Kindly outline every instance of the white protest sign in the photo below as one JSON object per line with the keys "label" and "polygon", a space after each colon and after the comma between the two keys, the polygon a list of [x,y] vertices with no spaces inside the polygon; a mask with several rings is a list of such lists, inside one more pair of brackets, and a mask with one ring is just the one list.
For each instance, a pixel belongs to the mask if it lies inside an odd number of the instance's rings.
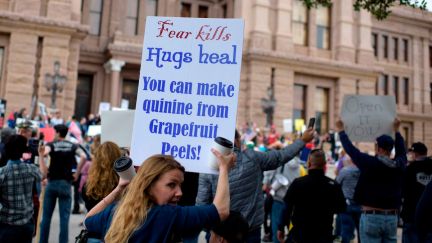
{"label": "white protest sign", "polygon": [[129,107],[129,100],[125,99],[121,99],[121,103],[120,108],[125,109],[123,110],[127,110]]}
{"label": "white protest sign", "polygon": [[219,136],[234,141],[241,64],[242,58],[243,30],[244,22],[240,19],[218,19],[162,17],[147,17],[145,31],[142,60],[132,140],[131,155],[135,165],[139,165],[150,156],[156,154],[172,155],[176,159],[189,171],[205,173],[216,173],[208,165],[211,148],[215,138]]}
{"label": "white protest sign", "polygon": [[393,127],[393,122],[396,116],[396,105],[394,96],[367,96],[345,95],[343,101],[341,116],[345,126],[345,131],[351,140],[361,142],[374,141],[379,136],[383,134],[394,136]]}
{"label": "white protest sign", "polygon": [[98,115],[99,114],[100,116],[102,112],[105,111],[109,111],[111,107],[110,103],[108,102],[100,102],[99,107]]}
{"label": "white protest sign", "polygon": [[115,143],[121,147],[130,147],[131,145],[132,130],[132,126],[134,118],[134,110],[118,110],[116,111],[103,111],[101,115],[101,141],[102,143],[106,141],[111,141]]}
{"label": "white protest sign", "polygon": [[283,122],[283,128],[285,133],[289,133],[293,132],[293,120],[291,119],[284,119]]}
{"label": "white protest sign", "polygon": [[92,137],[93,136],[97,136],[95,135],[101,134],[101,125],[90,125],[88,128],[87,135]]}
{"label": "white protest sign", "polygon": [[39,111],[42,116],[46,116],[47,115],[47,111],[46,106],[44,103],[40,102],[38,102]]}

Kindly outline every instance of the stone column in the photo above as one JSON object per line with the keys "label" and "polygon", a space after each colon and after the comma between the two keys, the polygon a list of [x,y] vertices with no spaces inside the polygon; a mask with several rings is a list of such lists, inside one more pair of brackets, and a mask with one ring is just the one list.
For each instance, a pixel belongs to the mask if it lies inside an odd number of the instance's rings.
{"label": "stone column", "polygon": [[431,148],[432,146],[432,120],[431,122],[430,119],[424,122],[423,139],[424,142],[428,148]]}
{"label": "stone column", "polygon": [[81,20],[81,7],[82,1],[78,0],[71,0],[71,20],[74,21],[80,22]]}
{"label": "stone column", "polygon": [[72,5],[71,1],[57,0],[49,0],[51,1],[47,1],[47,17],[51,19],[59,20],[63,20],[70,21],[72,16]]}
{"label": "stone column", "polygon": [[[359,94],[362,95],[375,95],[376,82],[376,78],[372,77],[370,78],[363,78],[359,80]],[[401,97],[400,94],[399,97]]]}
{"label": "stone column", "polygon": [[291,27],[292,15],[292,0],[284,0],[282,1],[278,1],[277,10],[278,11],[276,37],[276,51],[288,52],[293,50],[292,31]]}
{"label": "stone column", "polygon": [[[360,64],[371,64],[371,60],[374,60],[374,55],[372,47],[371,37],[372,33],[372,21],[370,13],[362,9],[359,14],[360,15],[359,22],[360,20],[359,26],[358,41],[359,41],[357,57],[357,62]],[[381,36],[378,36],[376,45],[377,45],[379,55],[382,56],[381,52]]]}
{"label": "stone column", "polygon": [[294,71],[288,68],[284,68],[276,67],[275,72],[274,82],[275,98],[277,103],[276,104],[274,115],[274,123],[276,126],[277,131],[282,132],[283,130],[283,119],[292,118],[293,114],[293,107],[294,75]]}
{"label": "stone column", "polygon": [[[422,81],[423,77],[421,76],[422,66],[421,68],[422,59],[421,61],[422,53],[422,43],[420,39],[420,37],[415,36],[411,39],[412,43],[412,48],[408,48],[410,52],[409,53],[409,60],[412,60],[413,74],[413,79],[412,83],[413,87],[413,104],[414,112],[422,113],[422,92],[423,86]],[[411,58],[414,57],[416,58]]]}
{"label": "stone column", "polygon": [[[335,44],[336,58],[338,60],[350,62],[352,63],[355,62],[355,50],[353,38],[353,12],[352,1],[345,0],[341,1],[338,1],[338,8],[336,9],[338,13],[336,16],[340,16],[337,20],[336,28],[337,28],[336,32],[338,33]],[[370,33],[365,36],[361,36],[361,38],[366,38],[370,39]]]}
{"label": "stone column", "polygon": [[349,94],[356,94],[356,81],[354,78],[348,77],[340,77],[336,84],[335,101],[335,107],[334,114],[335,114],[339,115],[341,111],[344,95]]}
{"label": "stone column", "polygon": [[271,49],[271,32],[269,26],[269,21],[268,23],[269,15],[270,1],[266,0],[255,0],[255,3],[253,4],[252,11],[254,17],[253,19],[254,23],[251,32],[251,40],[250,47],[260,49]]}
{"label": "stone column", "polygon": [[423,101],[422,99],[423,107],[423,113],[428,113],[430,112],[432,107],[430,99],[430,88],[429,79],[430,81],[430,67],[429,58],[431,54],[429,48],[429,39],[425,38],[423,40],[423,52],[422,50],[423,56],[423,78],[422,82],[423,96]]}
{"label": "stone column", "polygon": [[311,8],[308,12],[308,24],[307,29],[308,27],[307,41],[308,51],[309,56],[316,56],[317,50],[317,40],[316,13],[316,8]]}
{"label": "stone column", "polygon": [[266,123],[266,116],[262,109],[261,99],[267,97],[266,89],[270,86],[271,80],[271,67],[261,62],[256,62],[252,61],[249,65],[249,72],[248,98],[247,96],[248,102],[248,121],[252,121],[257,123],[259,127],[264,127]]}
{"label": "stone column", "polygon": [[110,59],[109,61],[104,64],[105,69],[106,73],[111,74],[110,77],[110,100],[111,106],[116,107],[119,105],[120,97],[119,98],[120,80],[120,74],[121,68],[125,65],[125,61],[121,60],[114,59]]}
{"label": "stone column", "polygon": [[[24,107],[30,107],[33,91],[33,81],[35,77],[35,68],[37,59],[36,56],[37,50],[38,36],[33,34],[18,32],[12,32],[10,36],[8,62],[3,66],[6,70],[4,80],[6,80],[4,95],[4,98],[8,101],[6,115],[11,111],[18,110]],[[41,85],[40,90],[46,88]],[[46,74],[41,72],[41,76]]]}

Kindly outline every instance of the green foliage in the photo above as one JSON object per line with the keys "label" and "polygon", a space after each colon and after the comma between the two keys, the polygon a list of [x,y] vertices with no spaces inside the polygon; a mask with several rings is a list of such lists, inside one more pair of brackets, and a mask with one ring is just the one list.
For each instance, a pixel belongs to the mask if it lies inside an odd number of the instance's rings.
{"label": "green foliage", "polygon": [[[368,11],[379,20],[385,19],[391,12],[390,8],[393,6],[398,4],[404,6],[409,6],[414,8],[418,8],[426,11],[426,0],[355,0],[353,6],[356,11],[359,11],[360,9],[364,9]],[[332,0],[302,0],[305,6],[309,9],[313,7],[318,7],[319,5],[323,6],[328,7],[332,5]]]}

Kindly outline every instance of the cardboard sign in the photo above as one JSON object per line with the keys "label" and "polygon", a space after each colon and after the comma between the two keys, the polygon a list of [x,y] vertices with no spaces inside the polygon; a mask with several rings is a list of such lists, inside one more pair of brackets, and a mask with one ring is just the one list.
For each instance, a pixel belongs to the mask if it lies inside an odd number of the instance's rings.
{"label": "cardboard sign", "polygon": [[48,113],[47,112],[46,105],[44,103],[40,102],[38,102],[38,106],[40,115],[45,116],[47,116]]}
{"label": "cardboard sign", "polygon": [[351,140],[361,142],[375,141],[376,138],[381,135],[386,134],[394,137],[393,127],[393,123],[396,116],[396,104],[394,96],[367,96],[345,95],[343,101],[341,116],[343,122],[345,131]]}
{"label": "cardboard sign", "polygon": [[156,154],[172,155],[189,171],[207,173],[216,173],[208,165],[212,145],[216,137],[224,137],[229,140],[234,141],[241,64],[242,60],[243,28],[244,24],[242,19],[208,19],[165,17],[147,17],[146,24],[141,68],[132,138],[131,156],[135,164],[139,165],[150,156]]}
{"label": "cardboard sign", "polygon": [[103,111],[109,111],[111,107],[111,104],[108,102],[100,102],[99,107],[99,109],[98,114],[101,115]]}
{"label": "cardboard sign", "polygon": [[103,111],[101,115],[101,141],[102,143],[106,141],[111,141],[115,143],[121,147],[130,147],[131,145],[132,130],[132,126],[134,118],[134,111],[130,110],[120,110],[116,111]]}
{"label": "cardboard sign", "polygon": [[295,130],[298,132],[302,132],[304,128],[305,124],[304,126],[304,119],[295,119]]}
{"label": "cardboard sign", "polygon": [[47,142],[52,142],[54,140],[55,136],[55,129],[52,127],[47,127],[43,128],[39,128],[40,133],[43,133],[44,135],[44,141]]}
{"label": "cardboard sign", "polygon": [[101,134],[101,125],[90,125],[88,128],[87,135],[92,137],[97,135],[100,134]]}
{"label": "cardboard sign", "polygon": [[293,120],[291,119],[284,119],[283,122],[283,128],[285,133],[289,133],[293,132]]}
{"label": "cardboard sign", "polygon": [[129,100],[125,99],[121,99],[121,103],[120,108],[125,109],[123,110],[127,110],[129,107]]}

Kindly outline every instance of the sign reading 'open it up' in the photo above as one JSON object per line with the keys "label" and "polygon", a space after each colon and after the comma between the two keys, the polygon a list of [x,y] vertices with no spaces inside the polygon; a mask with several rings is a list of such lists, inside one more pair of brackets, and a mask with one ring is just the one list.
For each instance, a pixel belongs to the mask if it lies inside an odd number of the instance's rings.
{"label": "sign reading 'open it up'", "polygon": [[344,123],[346,133],[352,141],[364,142],[373,141],[379,136],[385,134],[394,137],[393,124],[396,114],[396,105],[394,96],[374,96],[352,95],[344,95],[341,117]]}

